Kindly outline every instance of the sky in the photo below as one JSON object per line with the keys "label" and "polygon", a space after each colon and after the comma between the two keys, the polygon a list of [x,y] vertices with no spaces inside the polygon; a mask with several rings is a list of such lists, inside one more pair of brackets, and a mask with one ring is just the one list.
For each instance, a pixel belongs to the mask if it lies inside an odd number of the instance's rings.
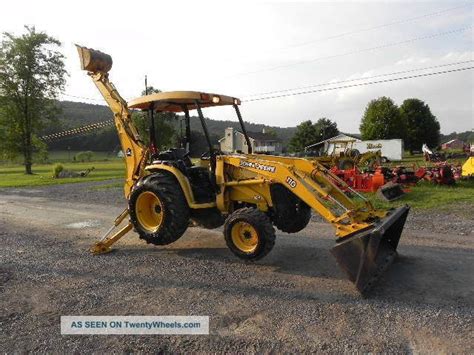
{"label": "sky", "polygon": [[[32,25],[61,41],[69,75],[63,99],[99,104],[105,103],[91,80],[80,68],[75,43],[111,54],[114,64],[109,77],[127,101],[138,96],[144,88],[144,75],[148,76],[148,84],[163,90],[192,90],[224,94],[245,100],[260,97],[264,93],[333,82],[332,86],[316,86],[312,90],[474,66],[473,27],[474,6],[472,2],[442,1],[383,1],[281,2],[239,1],[112,1],[15,1],[3,2],[0,17],[0,31],[22,34],[24,25]],[[459,132],[474,129],[474,69],[457,72],[370,85],[255,101],[243,102],[241,111],[246,121],[284,127],[295,126],[303,121],[326,117],[336,122],[342,132],[357,133],[366,105],[370,100],[383,96],[391,97],[399,106],[406,98],[418,98],[426,102],[440,122],[442,133]],[[205,110],[205,115],[213,119],[237,120],[231,108],[213,108]],[[408,73],[369,79],[359,79],[402,71],[413,71]],[[434,66],[441,67],[420,71],[412,70]],[[449,66],[445,65],[462,61],[466,63]]]}

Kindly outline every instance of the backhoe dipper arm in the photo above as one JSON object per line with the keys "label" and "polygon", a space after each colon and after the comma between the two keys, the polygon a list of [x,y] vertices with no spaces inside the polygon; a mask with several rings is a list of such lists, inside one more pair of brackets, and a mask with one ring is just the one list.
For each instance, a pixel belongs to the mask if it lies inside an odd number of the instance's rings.
{"label": "backhoe dipper arm", "polygon": [[126,167],[126,179],[124,187],[125,198],[128,198],[132,187],[138,178],[143,177],[144,171],[144,167],[148,157],[148,150],[141,140],[137,130],[131,118],[131,114],[126,101],[122,98],[113,84],[109,81],[108,72],[112,66],[112,60],[110,56],[101,52],[76,45],[81,62],[82,69],[87,71],[96,86],[99,90],[111,110],[114,114],[114,120],[123,152],[125,157]]}

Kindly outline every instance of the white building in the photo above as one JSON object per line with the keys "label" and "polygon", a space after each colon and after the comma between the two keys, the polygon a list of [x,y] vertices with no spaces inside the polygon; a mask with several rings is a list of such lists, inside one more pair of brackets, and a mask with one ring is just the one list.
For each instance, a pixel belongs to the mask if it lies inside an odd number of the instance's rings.
{"label": "white building", "polygon": [[[279,139],[267,133],[263,130],[262,132],[247,132],[252,146],[253,153],[272,154],[279,154],[282,150],[282,146]],[[231,127],[225,129],[224,136],[219,140],[220,150],[223,152],[237,152],[248,153],[248,147],[243,133]]]}
{"label": "white building", "polygon": [[348,148],[357,149],[361,154],[369,151],[381,151],[381,155],[391,160],[402,160],[404,149],[403,139],[375,140],[371,140],[363,141],[357,137],[344,134],[340,134],[338,135],[323,141],[310,145],[305,148],[306,151],[312,151],[316,150],[330,154],[334,153],[338,154]]}

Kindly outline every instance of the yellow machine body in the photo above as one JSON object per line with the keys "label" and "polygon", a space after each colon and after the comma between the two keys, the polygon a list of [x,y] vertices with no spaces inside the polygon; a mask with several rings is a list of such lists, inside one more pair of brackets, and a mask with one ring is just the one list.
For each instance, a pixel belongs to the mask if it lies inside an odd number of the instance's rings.
{"label": "yellow machine body", "polygon": [[[127,103],[109,80],[108,73],[112,65],[111,57],[101,52],[78,46],[82,69],[87,70],[90,76],[114,114],[115,124],[125,157],[126,173],[124,188],[125,197],[129,200],[132,189],[145,176],[159,172],[165,172],[173,175],[180,187],[190,210],[203,210],[216,209],[225,216],[233,213],[237,205],[253,206],[263,212],[269,212],[274,206],[271,190],[273,184],[282,185],[333,226],[338,243],[332,252],[360,290],[372,281],[365,275],[375,273],[381,262],[376,255],[380,249],[384,249],[384,261],[394,254],[408,211],[408,206],[395,211],[375,209],[370,202],[352,190],[357,199],[351,198],[343,191],[351,188],[317,161],[298,158],[266,155],[232,153],[215,155],[212,171],[208,161],[201,160],[202,166],[207,166],[214,179],[216,200],[204,203],[197,202],[190,180],[179,168],[161,161],[151,161],[149,149],[143,144],[131,118],[130,109],[152,110],[160,112],[182,112],[184,106],[188,110],[203,107],[228,105],[239,106],[241,100],[229,96],[191,91],[179,91],[158,93],[144,96]],[[125,227],[110,237],[113,228],[97,243],[92,248],[92,252],[99,254],[110,250],[110,246],[133,228],[130,221]],[[232,238],[250,251],[254,246],[252,239],[240,241],[239,232],[246,230],[251,237],[255,232],[242,221],[233,231]],[[141,215],[146,225],[152,225],[151,218],[162,218],[160,212],[151,211]],[[114,227],[118,226],[130,213],[126,210],[115,220]],[[149,196],[140,200],[140,204],[152,203],[153,198]]]}

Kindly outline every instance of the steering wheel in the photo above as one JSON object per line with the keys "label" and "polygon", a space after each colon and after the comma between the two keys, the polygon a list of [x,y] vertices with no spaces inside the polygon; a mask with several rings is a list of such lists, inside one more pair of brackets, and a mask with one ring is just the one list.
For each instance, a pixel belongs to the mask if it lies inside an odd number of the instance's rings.
{"label": "steering wheel", "polygon": [[211,151],[207,151],[202,154],[200,158],[203,160],[208,160],[215,159],[215,157],[219,155],[223,155],[223,152],[219,149],[214,149]]}
{"label": "steering wheel", "polygon": [[211,155],[212,155],[210,151],[205,151],[207,152],[202,153],[200,157],[201,160],[205,160],[206,161],[211,159]]}

